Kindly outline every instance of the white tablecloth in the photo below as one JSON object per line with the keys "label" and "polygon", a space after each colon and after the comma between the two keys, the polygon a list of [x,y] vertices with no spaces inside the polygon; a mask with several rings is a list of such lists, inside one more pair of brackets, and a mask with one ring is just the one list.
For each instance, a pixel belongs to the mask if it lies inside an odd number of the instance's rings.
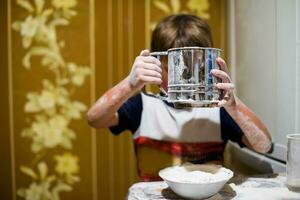
{"label": "white tablecloth", "polygon": [[[267,176],[262,177],[249,177],[239,176],[232,179],[230,183],[225,185],[217,194],[207,199],[208,200],[274,200],[300,200],[300,193],[289,191],[285,184],[285,177],[281,175],[273,175]],[[137,183],[133,185],[129,188],[128,200],[175,200],[183,199],[175,194],[168,186],[165,182],[161,181],[156,182],[143,182]]]}

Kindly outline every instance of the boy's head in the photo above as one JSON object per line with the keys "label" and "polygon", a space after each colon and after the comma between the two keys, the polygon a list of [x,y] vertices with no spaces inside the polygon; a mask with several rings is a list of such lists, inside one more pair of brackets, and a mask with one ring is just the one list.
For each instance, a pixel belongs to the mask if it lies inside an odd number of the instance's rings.
{"label": "boy's head", "polygon": [[[152,52],[161,51],[166,51],[171,48],[182,47],[196,46],[203,47],[212,47],[213,44],[212,39],[210,28],[206,22],[198,17],[193,15],[183,14],[177,15],[172,15],[165,18],[158,24],[153,32],[152,36],[151,49]],[[161,86],[166,92],[167,90],[168,75],[167,68],[167,57],[161,57],[162,67],[162,78],[163,82]]]}
{"label": "boy's head", "polygon": [[177,15],[172,15],[165,18],[158,24],[152,34],[151,51],[165,51],[171,48],[180,47],[194,46],[207,47],[212,47],[213,44],[211,35],[210,28],[206,22],[198,17],[193,15],[183,14]]}

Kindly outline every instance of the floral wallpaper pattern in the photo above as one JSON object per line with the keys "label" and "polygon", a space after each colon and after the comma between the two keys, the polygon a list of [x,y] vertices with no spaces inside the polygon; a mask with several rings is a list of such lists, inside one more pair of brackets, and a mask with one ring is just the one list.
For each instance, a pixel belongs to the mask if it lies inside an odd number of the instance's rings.
{"label": "floral wallpaper pattern", "polygon": [[[76,182],[80,181],[79,172],[79,157],[72,152],[73,142],[76,138],[76,132],[69,127],[74,120],[80,120],[83,112],[88,108],[85,104],[75,99],[74,94],[84,83],[87,77],[90,73],[90,68],[72,61],[66,61],[62,53],[66,43],[62,38],[58,38],[57,29],[66,29],[70,23],[71,19],[77,15],[75,8],[77,4],[77,0],[54,0],[50,1],[40,0],[16,0],[18,5],[23,8],[27,13],[25,18],[14,22],[12,26],[15,31],[19,32],[22,40],[22,46],[26,50],[22,64],[29,72],[34,67],[39,67],[52,74],[51,78],[43,78],[41,81],[41,91],[28,91],[24,107],[24,111],[29,117],[28,126],[23,129],[21,136],[31,141],[30,149],[33,155],[33,161],[20,166],[20,170],[30,179],[30,183],[18,189],[17,195],[27,200],[59,200],[62,192],[70,192]],[[40,61],[39,65],[32,66],[31,61],[32,57],[37,57]]]}

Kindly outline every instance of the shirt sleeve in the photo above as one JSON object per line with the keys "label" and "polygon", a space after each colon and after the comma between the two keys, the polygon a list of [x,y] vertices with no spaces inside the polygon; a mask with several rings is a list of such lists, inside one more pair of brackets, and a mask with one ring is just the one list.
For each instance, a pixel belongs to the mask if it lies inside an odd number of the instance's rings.
{"label": "shirt sleeve", "polygon": [[142,111],[142,101],[141,94],[139,94],[129,99],[120,107],[118,111],[119,121],[118,125],[110,127],[109,128],[111,132],[115,135],[119,135],[122,131],[129,130],[133,133],[137,130],[140,124]]}
{"label": "shirt sleeve", "polygon": [[222,106],[220,109],[221,131],[221,134],[222,140],[226,142],[229,140],[230,140],[239,144],[240,147],[245,147],[245,145],[242,141],[242,137],[244,134],[240,127],[238,125],[227,112]]}

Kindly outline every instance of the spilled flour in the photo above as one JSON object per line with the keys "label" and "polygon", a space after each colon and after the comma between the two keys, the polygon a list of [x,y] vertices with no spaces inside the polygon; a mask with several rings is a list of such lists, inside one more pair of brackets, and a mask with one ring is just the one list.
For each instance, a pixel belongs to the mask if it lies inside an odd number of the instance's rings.
{"label": "spilled flour", "polygon": [[198,169],[194,167],[184,166],[176,166],[174,167],[169,168],[163,173],[164,178],[171,181],[185,183],[210,183],[219,181],[226,180],[231,177],[233,173],[229,170],[225,168],[221,167],[216,170],[214,170],[214,173],[207,172],[207,170],[204,170]]}

